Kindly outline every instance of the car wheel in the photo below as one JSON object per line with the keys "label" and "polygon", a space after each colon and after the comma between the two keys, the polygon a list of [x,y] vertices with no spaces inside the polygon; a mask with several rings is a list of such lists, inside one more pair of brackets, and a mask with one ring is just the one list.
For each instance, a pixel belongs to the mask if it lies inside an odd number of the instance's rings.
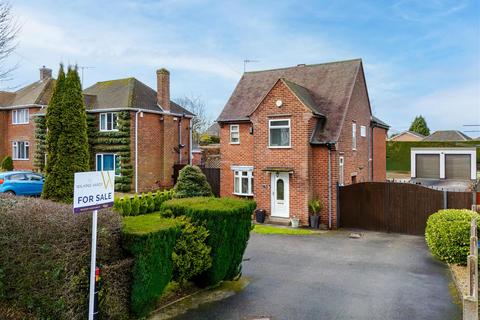
{"label": "car wheel", "polygon": [[16,195],[14,191],[8,190],[10,191],[6,191],[5,194],[13,196]]}

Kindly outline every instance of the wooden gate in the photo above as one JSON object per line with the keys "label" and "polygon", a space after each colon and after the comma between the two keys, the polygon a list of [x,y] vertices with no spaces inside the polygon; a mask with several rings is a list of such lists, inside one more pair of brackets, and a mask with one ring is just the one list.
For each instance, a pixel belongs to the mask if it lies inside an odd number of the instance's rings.
{"label": "wooden gate", "polygon": [[423,235],[428,217],[439,210],[446,208],[470,208],[473,203],[473,197],[471,192],[453,192],[441,191],[413,184],[405,183],[366,182],[339,187],[338,202],[340,227],[361,229],[417,235]]}

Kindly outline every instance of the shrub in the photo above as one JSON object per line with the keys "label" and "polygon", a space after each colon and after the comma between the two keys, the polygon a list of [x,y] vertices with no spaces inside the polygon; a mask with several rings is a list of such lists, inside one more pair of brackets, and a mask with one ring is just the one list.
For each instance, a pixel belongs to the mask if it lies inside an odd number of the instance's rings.
{"label": "shrub", "polygon": [[146,195],[144,194],[140,197],[136,195],[132,197],[130,196],[125,196],[122,198],[116,198],[115,201],[114,210],[118,212],[124,216],[136,215],[143,214],[152,213],[160,210],[162,203],[167,200],[172,199],[174,192],[172,189],[167,191],[157,191],[154,195],[150,192]]}
{"label": "shrub", "polygon": [[[52,319],[84,319],[88,308],[91,225],[91,214],[73,214],[71,206],[38,199],[0,196],[0,267],[2,271],[0,276],[1,286],[0,290],[3,295],[0,299],[7,305],[24,310],[33,316],[27,318]],[[129,316],[129,279],[130,275],[129,260],[124,256],[121,244],[121,216],[109,210],[103,210],[99,212],[97,262],[102,268],[103,283],[100,293],[100,309],[102,319],[124,319]],[[119,271],[117,266],[122,266]]]}
{"label": "shrub", "polygon": [[233,279],[241,273],[241,264],[244,252],[246,248],[251,228],[251,217],[256,205],[255,201],[227,198],[199,198],[173,199],[165,202],[162,206],[163,211],[170,210],[175,217],[182,216],[190,217],[193,223],[205,226],[209,233],[207,240],[207,244],[211,247],[212,265],[209,269],[195,277],[195,282],[200,285],[212,285],[224,280],[229,280]]}
{"label": "shrub", "polygon": [[445,210],[441,210],[428,218],[425,234],[427,244],[434,256],[445,262],[465,265],[467,261],[467,257],[469,253],[470,235],[470,224],[472,218],[477,218],[477,221],[480,221],[480,215],[472,211],[463,209],[449,209]]}
{"label": "shrub", "polygon": [[140,213],[140,211],[141,203],[139,198],[138,195],[136,195],[132,198],[131,199],[131,208],[132,206],[131,215],[134,216],[139,215]]}
{"label": "shrub", "polygon": [[192,224],[190,219],[186,217],[179,217],[178,219],[181,224],[181,234],[175,245],[172,257],[174,266],[173,273],[173,278],[183,286],[188,280],[210,268],[212,264],[212,259],[210,255],[211,251],[211,247],[206,244],[206,240],[209,234],[206,228],[200,225],[196,225]]}
{"label": "shrub", "polygon": [[12,171],[14,169],[12,157],[10,156],[5,156],[2,161],[1,164],[1,169],[5,171]]}
{"label": "shrub", "polygon": [[199,167],[195,166],[187,165],[179,172],[179,176],[176,184],[174,188],[175,192],[174,198],[202,197],[206,197],[213,196],[212,190],[205,176]]}
{"label": "shrub", "polygon": [[134,257],[134,264],[132,274],[131,309],[138,316],[145,316],[153,309],[168,283],[172,277],[173,264],[172,259],[172,254],[175,243],[180,231],[179,223],[173,219],[166,219],[162,218],[157,214],[150,214],[133,217],[125,217],[122,233],[123,234],[124,246]]}

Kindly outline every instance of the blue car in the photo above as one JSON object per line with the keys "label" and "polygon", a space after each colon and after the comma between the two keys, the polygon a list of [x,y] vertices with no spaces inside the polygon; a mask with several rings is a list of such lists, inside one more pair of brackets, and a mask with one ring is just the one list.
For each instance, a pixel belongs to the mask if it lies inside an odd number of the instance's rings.
{"label": "blue car", "polygon": [[44,182],[44,178],[41,174],[32,172],[24,171],[11,171],[9,172],[0,172],[0,193],[5,193],[15,195],[36,196],[40,196],[42,191]]}

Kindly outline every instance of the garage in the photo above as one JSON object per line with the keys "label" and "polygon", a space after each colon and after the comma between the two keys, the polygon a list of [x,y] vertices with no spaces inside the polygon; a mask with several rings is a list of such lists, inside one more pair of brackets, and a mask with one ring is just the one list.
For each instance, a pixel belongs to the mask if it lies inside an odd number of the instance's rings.
{"label": "garage", "polygon": [[464,181],[476,179],[477,167],[476,148],[468,147],[463,148],[411,148],[411,179],[424,179],[459,180]]}
{"label": "garage", "polygon": [[436,154],[418,154],[416,157],[416,178],[436,179],[440,179],[440,155]]}
{"label": "garage", "polygon": [[471,164],[471,156],[467,154],[445,154],[445,179],[449,179],[468,180],[470,176]]}

